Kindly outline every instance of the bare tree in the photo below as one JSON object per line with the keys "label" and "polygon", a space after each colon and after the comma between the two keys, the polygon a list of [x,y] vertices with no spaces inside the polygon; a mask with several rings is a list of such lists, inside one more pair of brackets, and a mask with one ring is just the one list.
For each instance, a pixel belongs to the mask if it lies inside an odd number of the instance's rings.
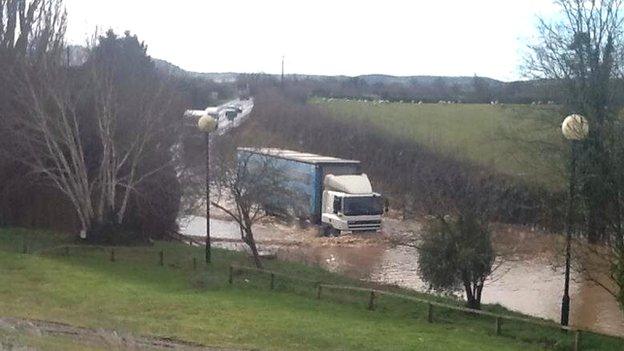
{"label": "bare tree", "polygon": [[[100,37],[98,46],[92,48],[89,60],[82,69],[83,75],[78,75],[60,61],[49,61],[37,69],[23,65],[21,79],[17,87],[16,99],[23,112],[13,119],[12,129],[18,133],[22,149],[19,160],[28,165],[32,173],[44,175],[51,183],[69,199],[81,224],[81,234],[83,238],[96,226],[109,221],[118,224],[123,224],[132,194],[137,194],[142,181],[170,166],[171,159],[151,160],[159,154],[166,155],[170,143],[166,142],[177,131],[165,120],[172,114],[169,108],[172,98],[163,81],[157,77],[155,71],[151,72],[149,59],[144,53],[144,46],[128,34],[120,39],[110,32],[104,37]],[[117,41],[123,41],[124,50],[133,51],[142,63],[129,69],[140,71],[148,67],[141,83],[130,87],[131,91],[124,91],[120,79],[123,63],[108,61],[110,47],[115,47]],[[90,88],[83,90],[81,83]]]}
{"label": "bare tree", "polygon": [[527,59],[526,67],[528,73],[535,77],[554,80],[563,87],[566,113],[579,113],[588,118],[591,126],[589,138],[582,143],[582,158],[579,166],[582,174],[587,175],[581,179],[581,188],[588,210],[587,221],[589,242],[598,242],[606,239],[609,204],[612,200],[610,187],[612,171],[605,140],[611,124],[616,118],[622,104],[621,91],[618,81],[622,76],[622,60],[624,56],[624,39],[622,32],[621,0],[560,0],[555,2],[560,6],[563,17],[562,22],[550,23],[542,19],[538,27],[540,34],[540,43],[531,47],[532,53]]}
{"label": "bare tree", "polygon": [[274,159],[249,153],[244,155],[240,155],[235,159],[228,157],[224,154],[220,154],[214,184],[218,194],[217,201],[210,202],[214,206],[223,211],[238,224],[242,241],[249,246],[252,253],[255,265],[260,269],[262,265],[254,236],[253,225],[266,216],[265,206],[271,201],[288,198],[290,193],[286,186],[284,173],[275,164]]}
{"label": "bare tree", "polygon": [[[63,52],[66,17],[62,0],[0,0],[0,68],[0,115],[0,149],[1,191],[5,201],[2,216],[7,214],[14,205],[10,199],[27,194],[26,188],[37,186],[40,180],[22,176],[28,169],[17,159],[23,150],[19,133],[16,133],[14,122],[22,117],[24,113],[17,100],[23,99],[22,91],[18,88],[23,82],[23,76],[27,72],[33,76],[50,64],[56,64],[60,61]],[[16,190],[18,183],[20,189]]]}
{"label": "bare tree", "polygon": [[624,51],[622,0],[560,0],[555,2],[560,6],[563,18],[560,22],[550,23],[543,20],[539,24],[540,43],[531,47],[532,53],[527,60],[527,70],[536,77],[553,80],[563,88],[565,99],[565,113],[581,113],[589,120],[590,132],[587,139],[579,143],[578,182],[583,204],[571,210],[572,225],[578,227],[580,214],[584,216],[588,243],[579,238],[576,252],[579,256],[576,263],[586,278],[590,279],[620,299],[621,305],[624,306],[624,238],[622,230],[624,182],[621,175],[624,140],[621,136],[622,126],[618,116],[624,103],[622,86]]}
{"label": "bare tree", "polygon": [[49,59],[51,53],[56,53],[63,48],[66,20],[66,14],[62,0],[0,0],[0,56],[12,58],[28,58],[32,60]]}
{"label": "bare tree", "polygon": [[66,76],[62,73],[62,69],[53,69],[49,68],[39,73],[34,77],[28,73],[24,74],[22,89],[24,93],[20,94],[22,105],[26,111],[24,115],[15,120],[14,130],[18,131],[23,148],[23,152],[19,155],[22,162],[26,163],[33,172],[45,175],[71,202],[79,219],[84,233],[89,229],[95,212],[91,199],[91,186],[89,182],[86,160],[82,143],[75,102],[72,98],[68,88],[69,84]]}

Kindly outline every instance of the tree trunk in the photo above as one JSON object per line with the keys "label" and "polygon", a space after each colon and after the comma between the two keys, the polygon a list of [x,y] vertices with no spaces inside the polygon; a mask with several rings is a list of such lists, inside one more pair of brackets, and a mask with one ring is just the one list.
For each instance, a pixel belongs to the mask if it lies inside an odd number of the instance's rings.
{"label": "tree trunk", "polygon": [[481,308],[481,296],[482,286],[478,285],[474,285],[474,288],[472,283],[468,282],[464,282],[464,286],[467,300],[466,305],[468,308],[480,310]]}
{"label": "tree trunk", "polygon": [[246,228],[245,231],[246,233],[245,238],[245,242],[247,243],[251,250],[253,256],[254,262],[257,268],[263,268],[262,263],[260,259],[259,254],[252,231],[251,230]]}
{"label": "tree trunk", "polygon": [[467,305],[465,305],[469,308],[479,310],[481,309],[481,305],[480,301],[477,300],[473,298],[474,299],[471,299],[467,300]]}

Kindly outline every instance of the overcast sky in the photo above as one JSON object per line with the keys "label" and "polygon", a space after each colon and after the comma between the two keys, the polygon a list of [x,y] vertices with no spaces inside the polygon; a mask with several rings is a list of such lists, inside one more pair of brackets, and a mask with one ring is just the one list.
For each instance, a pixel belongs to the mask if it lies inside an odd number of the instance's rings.
{"label": "overcast sky", "polygon": [[147,43],[150,56],[169,61],[187,70],[206,72],[255,72],[280,73],[281,57],[285,56],[286,73],[342,75],[354,75],[378,73],[397,75],[479,75],[504,80],[522,79],[520,65],[528,43],[534,40],[537,16],[551,17],[556,10],[550,0],[423,0],[395,1],[300,0],[294,1],[254,0],[65,0],[69,17],[68,38],[71,43],[83,44],[98,26],[101,30],[112,28],[119,32],[129,30]]}

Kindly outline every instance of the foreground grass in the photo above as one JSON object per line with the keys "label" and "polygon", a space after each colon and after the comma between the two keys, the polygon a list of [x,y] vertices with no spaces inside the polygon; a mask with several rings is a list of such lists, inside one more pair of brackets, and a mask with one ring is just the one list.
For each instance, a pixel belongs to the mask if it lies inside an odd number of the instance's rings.
{"label": "foreground grass", "polygon": [[[227,284],[228,266],[232,263],[247,264],[247,258],[239,253],[215,249],[213,264],[207,267],[201,264],[202,249],[169,243],[158,243],[150,248],[115,248],[115,262],[111,262],[108,250],[84,247],[72,249],[66,257],[63,250],[34,254],[20,254],[24,241],[31,250],[55,245],[66,240],[63,236],[13,229],[0,230],[0,316],[50,320],[88,327],[113,329],[132,334],[147,334],[198,342],[206,345],[247,349],[278,350],[514,350],[569,349],[571,337],[558,331],[517,323],[504,324],[503,336],[494,336],[493,321],[460,313],[436,310],[435,323],[426,322],[426,307],[389,298],[381,298],[375,311],[366,311],[366,295],[346,295],[327,291],[321,301],[314,299],[314,286],[278,279],[274,292],[269,291],[266,277],[250,274],[236,276],[234,287]],[[352,285],[357,283],[346,278],[302,265],[275,261],[267,263],[268,268],[307,279]],[[621,350],[621,341],[586,334],[582,350]],[[165,254],[165,266],[158,266],[158,253],[162,249]],[[200,262],[196,271],[192,266],[193,256]]]}
{"label": "foreground grass", "polygon": [[394,135],[408,138],[435,151],[471,161],[487,167],[492,167],[499,172],[516,177],[524,181],[559,190],[563,177],[564,163],[561,158],[561,149],[565,146],[559,128],[562,119],[555,107],[549,106],[466,104],[426,104],[398,103],[376,104],[372,102],[364,102],[340,100],[326,101],[315,99],[310,101],[321,106],[336,118],[371,123]]}

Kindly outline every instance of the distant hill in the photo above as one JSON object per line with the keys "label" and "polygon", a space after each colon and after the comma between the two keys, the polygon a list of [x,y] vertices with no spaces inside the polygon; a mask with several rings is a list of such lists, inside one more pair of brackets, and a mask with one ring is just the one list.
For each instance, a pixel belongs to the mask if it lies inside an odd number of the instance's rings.
{"label": "distant hill", "polygon": [[[430,85],[437,84],[441,82],[449,86],[456,85],[462,87],[472,86],[474,77],[470,76],[428,76],[424,75],[412,76],[396,76],[377,74],[370,74],[368,75],[362,75],[356,77],[365,80],[369,84],[373,84],[377,83],[388,84],[419,85]],[[504,82],[485,77],[480,77],[492,86],[505,84]]]}
{"label": "distant hill", "polygon": [[[432,102],[442,101],[487,102],[495,101],[519,103],[543,103],[560,100],[558,93],[559,89],[554,88],[554,82],[538,80],[507,82],[485,77],[465,76],[428,76],[424,75],[408,76],[396,76],[381,74],[370,74],[351,77],[343,75],[334,76],[322,75],[286,74],[285,78],[293,84],[298,82],[303,84],[312,94],[317,96],[374,99],[379,98],[391,100],[420,100]],[[246,75],[249,81],[254,81],[253,74],[228,72],[224,73],[204,73],[187,71],[164,60],[154,59],[157,68],[163,72],[179,76],[201,78],[210,80],[220,83],[233,83],[242,75]],[[277,82],[281,76],[277,74],[256,74],[260,76],[268,77]]]}
{"label": "distant hill", "polygon": [[[323,75],[287,74],[284,76],[290,80],[337,81],[361,80],[370,85],[380,84],[389,85],[395,84],[408,86],[412,85],[425,86],[430,86],[442,84],[448,86],[455,86],[464,89],[471,89],[473,85],[474,77],[468,76],[429,76],[425,75],[407,76],[397,76],[381,74],[370,74],[355,76],[335,75],[337,76]],[[156,58],[152,58],[157,69],[164,73],[182,77],[193,77],[209,79],[219,83],[235,82],[241,73],[231,72],[198,72],[188,71],[168,61]],[[77,45],[68,46],[69,60],[71,66],[78,66],[83,64],[87,60],[88,51],[85,47]],[[512,83],[522,83],[520,82],[505,82],[485,77],[479,77],[483,80],[492,88],[496,89]],[[279,74],[266,74],[276,79],[281,78]]]}
{"label": "distant hill", "polygon": [[[450,101],[475,102],[487,103],[496,101],[514,103],[544,103],[561,101],[555,81],[538,80],[506,82],[485,77],[455,76],[429,76],[425,75],[405,76],[397,76],[382,74],[370,74],[355,76],[338,75],[336,76],[322,75],[288,74],[284,76],[293,89],[305,90],[309,96],[348,98],[381,99],[397,101],[402,100],[415,100],[427,102]],[[279,74],[222,72],[195,72],[186,70],[165,60],[152,58],[157,70],[164,74],[180,77],[211,81],[213,91],[221,89],[221,95],[228,95],[227,90],[232,91],[233,87],[218,83],[235,83],[242,75],[247,84],[247,89],[254,85],[270,83],[277,84],[280,78]],[[79,66],[85,63],[88,57],[89,50],[82,46],[73,45],[68,47],[65,59],[70,66]],[[222,87],[217,88],[214,83]]]}
{"label": "distant hill", "polygon": [[[289,79],[300,80],[306,79],[315,80],[332,80],[336,81],[355,79],[361,79],[370,85],[377,84],[427,85],[439,84],[441,82],[449,86],[456,85],[460,87],[465,87],[472,86],[474,77],[468,76],[428,76],[424,75],[410,76],[396,76],[381,74],[371,74],[355,76],[336,75],[338,76],[322,75],[292,74],[286,74],[285,77]],[[158,69],[166,73],[182,76],[188,76],[201,77],[213,80],[217,82],[234,82],[241,73],[229,72],[220,73],[210,72],[195,72],[185,70],[167,61],[158,59],[153,59]],[[505,82],[485,77],[481,77],[492,86],[503,86]],[[275,78],[279,78],[280,74],[266,74]]]}
{"label": "distant hill", "polygon": [[188,71],[183,69],[176,65],[164,60],[153,58],[156,68],[160,71],[164,73],[182,77],[188,77],[203,78],[212,80],[219,83],[230,82],[234,82],[239,77],[239,73],[228,72],[226,73],[207,73]]}

